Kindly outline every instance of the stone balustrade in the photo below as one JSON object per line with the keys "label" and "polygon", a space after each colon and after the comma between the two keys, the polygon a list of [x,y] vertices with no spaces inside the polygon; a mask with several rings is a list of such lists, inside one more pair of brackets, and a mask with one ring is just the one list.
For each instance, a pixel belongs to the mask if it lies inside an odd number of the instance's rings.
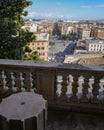
{"label": "stone balustrade", "polygon": [[56,63],[46,62],[38,62],[14,60],[2,60],[1,58],[0,63],[0,92],[2,96],[3,96],[14,93],[24,91],[33,91],[37,93],[42,94],[45,99],[48,100],[48,106],[54,108],[62,108],[77,111],[92,111],[99,112],[97,111],[103,112],[104,110],[104,67],[102,66],[91,66],[87,65],[69,64]]}

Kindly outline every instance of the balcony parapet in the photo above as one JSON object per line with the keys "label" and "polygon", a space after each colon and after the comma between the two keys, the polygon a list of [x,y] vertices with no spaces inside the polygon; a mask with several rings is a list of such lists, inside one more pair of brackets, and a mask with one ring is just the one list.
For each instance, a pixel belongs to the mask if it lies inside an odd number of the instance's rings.
{"label": "balcony parapet", "polygon": [[0,65],[4,65],[5,67],[5,65],[14,66],[22,66],[29,67],[27,66],[36,67],[40,67],[45,68],[43,67],[52,68],[61,68],[65,69],[63,68],[69,69],[84,70],[93,70],[91,71],[95,70],[98,71],[96,70],[100,71],[104,71],[104,66],[99,66],[101,65],[97,66],[91,65],[82,64],[84,65],[78,64],[71,64],[73,63],[69,64],[63,63],[58,62],[60,63],[56,62],[42,62],[44,61],[36,62],[31,61],[27,60],[29,61],[23,60],[12,60],[4,59],[0,59]]}
{"label": "balcony parapet", "polygon": [[42,94],[45,99],[49,101],[48,102],[49,107],[58,108],[63,108],[73,110],[80,110],[85,111],[89,110],[99,112],[97,111],[103,112],[104,110],[104,66],[97,66],[73,64],[54,63],[52,62],[36,62],[30,61],[14,60],[10,60],[0,59],[0,91],[1,95],[8,94],[6,95],[10,94],[23,91],[33,91],[37,93]]}

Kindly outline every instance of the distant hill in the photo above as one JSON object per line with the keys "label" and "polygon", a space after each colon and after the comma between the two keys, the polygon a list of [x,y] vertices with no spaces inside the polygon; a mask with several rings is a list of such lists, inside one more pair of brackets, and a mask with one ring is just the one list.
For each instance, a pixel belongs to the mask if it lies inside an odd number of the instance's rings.
{"label": "distant hill", "polygon": [[95,20],[98,22],[104,22],[104,19],[98,19],[100,20]]}

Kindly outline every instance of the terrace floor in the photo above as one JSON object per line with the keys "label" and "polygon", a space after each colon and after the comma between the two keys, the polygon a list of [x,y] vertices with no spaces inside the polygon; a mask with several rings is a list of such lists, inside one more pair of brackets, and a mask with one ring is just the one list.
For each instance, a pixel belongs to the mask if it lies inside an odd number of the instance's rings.
{"label": "terrace floor", "polygon": [[73,112],[58,110],[60,111],[53,110],[49,110],[48,113],[48,117],[47,130],[104,130],[104,115],[92,114],[77,113]]}

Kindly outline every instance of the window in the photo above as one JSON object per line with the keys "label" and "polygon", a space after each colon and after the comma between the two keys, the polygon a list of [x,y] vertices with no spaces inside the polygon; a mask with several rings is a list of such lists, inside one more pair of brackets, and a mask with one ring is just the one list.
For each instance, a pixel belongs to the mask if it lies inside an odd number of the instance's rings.
{"label": "window", "polygon": [[41,56],[44,56],[46,54],[43,52],[37,53]]}
{"label": "window", "polygon": [[32,46],[34,46],[34,43],[32,43]]}
{"label": "window", "polygon": [[40,50],[40,47],[37,47],[37,50]]}
{"label": "window", "polygon": [[41,47],[42,50],[44,50],[44,47]]}
{"label": "window", "polygon": [[44,51],[43,54],[44,55],[45,55]]}
{"label": "window", "polygon": [[32,47],[32,50],[35,50],[35,47]]}

